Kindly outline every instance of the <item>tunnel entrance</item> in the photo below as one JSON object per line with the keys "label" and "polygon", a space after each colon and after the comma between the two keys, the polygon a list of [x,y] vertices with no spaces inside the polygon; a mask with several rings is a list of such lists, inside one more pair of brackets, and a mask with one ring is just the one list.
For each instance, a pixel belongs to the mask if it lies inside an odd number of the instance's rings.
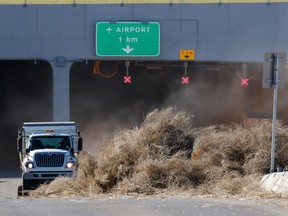
{"label": "tunnel entrance", "polygon": [[0,84],[1,91],[0,92],[0,99],[1,103],[0,110],[1,121],[0,126],[0,134],[2,135],[0,157],[0,175],[9,172],[7,173],[19,172],[19,159],[16,147],[17,132],[18,126],[19,128],[24,121],[52,121],[52,74],[50,64],[44,61],[36,60],[18,61],[0,61],[0,71],[1,75]]}
{"label": "tunnel entrance", "polygon": [[[70,102],[71,112],[71,119],[80,124],[83,135],[93,146],[101,145],[111,138],[114,132],[126,128],[130,128],[141,123],[145,114],[153,109],[171,106],[188,112],[194,115],[194,126],[202,126],[214,124],[228,124],[232,122],[243,122],[245,118],[272,117],[272,103],[273,89],[262,89],[262,64],[256,63],[195,62],[189,62],[186,75],[189,76],[189,85],[183,85],[181,78],[185,76],[183,62],[158,62],[130,61],[129,68],[130,84],[124,84],[124,78],[127,74],[125,61],[89,61],[85,63],[76,63],[72,65],[70,77],[71,87],[71,98]],[[284,118],[286,110],[288,94],[282,88],[279,98],[279,107],[280,115]]]}

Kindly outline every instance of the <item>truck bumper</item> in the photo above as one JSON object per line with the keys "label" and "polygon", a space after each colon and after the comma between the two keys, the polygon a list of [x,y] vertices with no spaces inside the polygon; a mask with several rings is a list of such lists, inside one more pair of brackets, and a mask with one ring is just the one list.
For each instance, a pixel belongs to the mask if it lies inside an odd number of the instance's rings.
{"label": "truck bumper", "polygon": [[73,177],[73,171],[51,171],[47,172],[35,172],[23,173],[23,178],[26,180],[52,180],[56,178],[57,177]]}

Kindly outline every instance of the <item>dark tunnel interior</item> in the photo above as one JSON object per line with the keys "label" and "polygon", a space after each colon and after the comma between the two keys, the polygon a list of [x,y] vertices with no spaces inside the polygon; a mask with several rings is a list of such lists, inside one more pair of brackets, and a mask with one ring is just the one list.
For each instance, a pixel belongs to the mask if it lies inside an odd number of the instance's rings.
{"label": "dark tunnel interior", "polygon": [[0,157],[0,172],[9,172],[12,170],[19,170],[19,160],[16,148],[17,132],[18,127],[20,127],[23,122],[36,121],[51,121],[52,117],[51,109],[52,105],[52,75],[50,66],[47,62],[30,60],[32,61],[0,61],[0,71],[1,75],[0,84],[1,89],[0,94],[1,107],[0,116],[1,121],[0,126],[0,134],[2,135]]}
{"label": "dark tunnel interior", "polygon": [[[130,129],[141,124],[146,114],[150,111],[171,106],[194,115],[194,126],[204,126],[214,124],[228,124],[232,122],[242,122],[246,118],[272,118],[273,89],[262,89],[262,63],[247,63],[243,68],[243,63],[207,62],[189,62],[186,75],[189,79],[189,85],[182,85],[182,78],[185,74],[185,69],[182,62],[131,61],[127,71],[125,61],[90,61],[86,62],[78,62],[73,64],[70,71],[70,120],[79,124],[86,150],[92,153],[97,153],[101,147],[109,142],[115,133],[125,129]],[[16,149],[17,129],[23,122],[36,121],[52,121],[52,74],[50,64],[44,61],[32,61],[0,61],[1,82],[1,115],[0,131],[3,138],[1,143],[0,160],[0,173],[12,171],[19,172],[19,161]],[[278,116],[287,125],[288,98],[287,87],[279,90],[278,107]],[[124,77],[127,75],[131,76],[132,82],[124,85]],[[241,85],[241,78],[248,79],[247,85]]]}
{"label": "dark tunnel interior", "polygon": [[[232,108],[237,110],[236,115],[243,116],[244,106],[240,107],[234,103],[229,103],[230,107],[226,106],[231,98],[231,93],[239,95],[239,101],[235,102],[243,104],[243,95],[246,90],[241,87],[240,82],[235,74],[231,72],[231,66],[219,66],[211,65],[209,69],[206,65],[192,65],[188,69],[187,75],[190,76],[190,85],[181,85],[181,79],[184,74],[184,69],[182,65],[174,63],[160,66],[154,63],[148,64],[143,64],[135,62],[130,64],[129,71],[132,80],[132,84],[123,84],[123,78],[126,74],[125,62],[116,62],[112,67],[108,62],[104,62],[100,73],[93,73],[94,62],[87,65],[80,63],[74,64],[71,70],[71,119],[77,119],[85,124],[92,119],[102,122],[111,119],[125,121],[128,125],[138,123],[143,119],[143,115],[152,109],[170,106],[174,106],[195,114],[196,124],[210,124],[214,122],[221,122],[226,123],[238,119],[238,116],[224,119],[214,111],[208,119],[196,114],[201,110],[209,108],[211,104],[222,106],[223,112]],[[112,77],[103,77],[107,74]],[[238,86],[236,82],[239,82]]]}

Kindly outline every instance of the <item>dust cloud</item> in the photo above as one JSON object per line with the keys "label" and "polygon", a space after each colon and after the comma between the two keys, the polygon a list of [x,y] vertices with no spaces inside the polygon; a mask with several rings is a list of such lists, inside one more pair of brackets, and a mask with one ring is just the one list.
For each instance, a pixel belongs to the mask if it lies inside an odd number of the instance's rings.
{"label": "dust cloud", "polygon": [[104,146],[110,141],[114,134],[123,129],[132,128],[140,124],[143,120],[145,115],[156,108],[175,107],[193,114],[195,117],[195,125],[200,126],[215,124],[219,124],[243,121],[247,108],[245,104],[247,103],[248,88],[241,87],[241,81],[237,75],[238,70],[236,66],[227,64],[211,63],[191,64],[188,69],[188,75],[190,78],[190,84],[185,86],[181,84],[181,79],[184,74],[184,69],[181,65],[175,66],[164,66],[160,69],[147,69],[147,67],[135,66],[137,63],[132,63],[129,72],[132,78],[132,83],[128,85],[123,84],[123,77],[126,73],[126,69],[123,62],[118,64],[117,73],[111,78],[106,78],[93,74],[93,63],[87,65],[79,64],[74,64],[71,71],[71,119],[76,121],[80,125],[83,136],[86,140],[86,147],[87,151],[98,152],[98,146]]}

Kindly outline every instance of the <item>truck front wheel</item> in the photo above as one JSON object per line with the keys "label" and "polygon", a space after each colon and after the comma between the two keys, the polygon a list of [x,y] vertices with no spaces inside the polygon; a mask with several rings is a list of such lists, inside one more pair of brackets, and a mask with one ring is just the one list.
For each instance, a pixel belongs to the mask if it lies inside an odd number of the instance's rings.
{"label": "truck front wheel", "polygon": [[18,197],[24,196],[23,195],[23,186],[21,185],[22,186],[18,186],[18,192],[17,190]]}
{"label": "truck front wheel", "polygon": [[30,180],[25,179],[23,175],[22,180],[22,188],[25,192],[25,190],[30,190],[30,186],[31,188],[30,184]]}

